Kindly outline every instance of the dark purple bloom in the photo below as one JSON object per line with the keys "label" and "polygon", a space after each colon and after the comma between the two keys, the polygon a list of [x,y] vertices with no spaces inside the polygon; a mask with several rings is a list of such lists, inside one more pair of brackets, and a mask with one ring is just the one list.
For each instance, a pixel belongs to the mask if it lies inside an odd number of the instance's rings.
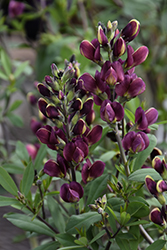
{"label": "dark purple bloom", "polygon": [[127,133],[124,137],[122,141],[122,144],[125,150],[127,151],[129,150],[134,153],[142,151],[148,147],[149,143],[149,139],[147,135],[143,132],[137,132],[137,133],[133,131],[131,131]]}
{"label": "dark purple bloom", "polygon": [[80,201],[78,200],[83,197],[83,193],[84,193],[82,186],[77,182],[74,181],[69,184],[66,183],[61,186],[60,191],[60,195],[62,199],[66,202],[72,202],[72,203]]}
{"label": "dark purple bloom", "polygon": [[161,193],[165,191],[167,191],[167,185],[166,181],[162,180],[160,180],[157,182],[157,186],[156,187],[158,192]]}
{"label": "dark purple bloom", "polygon": [[37,104],[38,99],[37,98],[32,92],[29,92],[27,95],[27,99],[31,105],[33,105]]}
{"label": "dark purple bloom", "polygon": [[52,104],[48,104],[46,108],[46,113],[48,118],[53,119],[59,119],[61,116],[59,110],[55,107],[56,106]]}
{"label": "dark purple bloom", "polygon": [[39,109],[44,116],[48,118],[46,111],[46,108],[48,104],[46,100],[44,98],[40,98],[38,101],[38,105]]}
{"label": "dark purple bloom", "polygon": [[90,110],[90,112],[86,115],[85,120],[89,127],[91,125],[95,119],[95,112],[92,108],[92,110]]}
{"label": "dark purple bloom", "polygon": [[81,135],[85,133],[86,129],[86,124],[84,120],[83,119],[79,119],[77,123],[75,125],[73,129],[73,133],[76,135]]}
{"label": "dark purple bloom", "polygon": [[121,33],[121,35],[126,42],[130,42],[131,41],[138,35],[140,28],[140,24],[136,19],[132,19],[123,29]]}
{"label": "dark purple bloom", "polygon": [[165,219],[164,219],[162,211],[158,208],[154,208],[150,213],[149,215],[149,219],[154,223],[159,225],[162,226],[165,224]]}
{"label": "dark purple bloom", "polygon": [[118,96],[121,96],[126,98],[129,99],[133,98],[137,96],[145,91],[145,84],[142,79],[136,76],[136,74],[128,75],[129,74],[125,75],[124,80],[120,82],[120,83],[116,85],[115,90]]}
{"label": "dark purple bloom", "polygon": [[158,117],[158,112],[155,108],[151,108],[145,111],[140,107],[139,106],[136,110],[135,115],[135,122],[137,125],[137,129],[144,130],[146,130],[148,127],[149,126],[156,122],[156,121]]}
{"label": "dark purple bloom", "polygon": [[144,62],[146,59],[148,55],[149,51],[147,47],[145,46],[143,46],[139,47],[135,52],[133,49],[129,44],[127,47],[127,58],[125,62],[125,66],[124,64],[125,69],[129,69],[134,67]]}
{"label": "dark purple bloom", "polygon": [[115,122],[117,121],[121,121],[123,119],[124,115],[124,110],[121,104],[117,102],[112,102],[109,100],[104,100],[101,106],[100,113],[101,119],[109,123]]}
{"label": "dark purple bloom", "polygon": [[47,144],[47,146],[53,150],[57,150],[61,143],[66,143],[66,139],[65,135],[62,130],[56,127],[57,126],[52,127],[49,125],[47,125],[39,129],[36,133],[36,135],[41,142],[45,144]]}
{"label": "dark purple bloom", "polygon": [[106,61],[103,65],[101,71],[101,76],[100,74],[101,79],[107,83],[109,85],[115,85],[117,81],[117,74],[113,67],[112,66],[111,62],[110,61]]}
{"label": "dark purple bloom", "polygon": [[57,157],[57,162],[51,159],[46,162],[44,166],[44,173],[48,174],[49,176],[53,176],[63,178],[66,176],[66,171],[68,167],[68,164],[66,160],[58,154]]}
{"label": "dark purple bloom", "polygon": [[92,165],[89,159],[87,159],[85,164],[83,166],[81,174],[82,174],[82,179],[84,183],[86,183],[102,175],[104,170],[105,164],[104,162],[100,161],[95,161]]}
{"label": "dark purple bloom", "polygon": [[98,62],[102,61],[102,58],[100,52],[100,42],[99,44],[98,39],[95,39],[90,42],[86,40],[83,40],[80,45],[80,53],[87,58],[93,61],[98,63]]}
{"label": "dark purple bloom", "polygon": [[25,6],[25,4],[21,2],[16,2],[18,1],[11,0],[9,3],[8,9],[9,13],[9,17],[12,18],[14,18],[23,13]]}
{"label": "dark purple bloom", "polygon": [[123,38],[121,37],[119,38],[118,38],[114,44],[113,49],[113,54],[115,58],[117,58],[121,56],[125,53],[126,49],[126,44]]}
{"label": "dark purple bloom", "polygon": [[31,130],[32,130],[35,135],[37,131],[37,130],[41,128],[43,126],[42,123],[37,120],[36,117],[32,117],[30,123]]}
{"label": "dark purple bloom", "polygon": [[99,43],[103,46],[107,45],[108,44],[108,40],[101,25],[99,25],[98,28],[98,34],[97,35]]}
{"label": "dark purple bloom", "polygon": [[163,178],[163,179],[167,180],[167,165],[164,159],[161,160],[158,156],[157,156],[153,158],[152,162],[152,166]]}
{"label": "dark purple bloom", "polygon": [[88,145],[90,146],[94,144],[100,140],[102,135],[102,127],[99,125],[94,126],[90,131],[89,129],[87,130],[86,131],[84,135],[85,137],[85,139]]}
{"label": "dark purple bloom", "polygon": [[37,87],[39,92],[41,92],[39,93],[45,97],[51,97],[52,93],[51,95],[51,91],[44,85],[45,84],[39,83]]}
{"label": "dark purple bloom", "polygon": [[78,137],[74,138],[73,137],[73,141],[66,144],[64,148],[63,153],[64,158],[68,161],[74,161],[76,163],[82,162],[84,159],[88,154],[88,145],[84,142],[82,138]]}

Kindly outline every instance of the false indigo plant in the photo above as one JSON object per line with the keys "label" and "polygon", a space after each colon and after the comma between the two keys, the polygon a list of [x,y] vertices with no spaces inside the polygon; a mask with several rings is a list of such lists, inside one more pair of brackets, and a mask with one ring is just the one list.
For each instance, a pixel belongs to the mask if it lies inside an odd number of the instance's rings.
{"label": "false indigo plant", "polygon": [[[37,88],[41,96],[38,101],[38,107],[44,119],[40,121],[33,117],[31,121],[31,128],[41,143],[40,147],[27,146],[27,150],[33,161],[27,163],[25,158],[25,169],[22,182],[19,191],[5,170],[1,169],[1,175],[12,182],[9,188],[4,181],[0,179],[0,183],[15,196],[18,202],[17,206],[23,207],[32,214],[33,218],[28,215],[8,214],[4,216],[15,225],[15,219],[23,221],[18,226],[25,230],[39,234],[45,234],[53,239],[45,244],[45,248],[52,246],[56,249],[126,249],[156,249],[165,249],[166,239],[165,233],[166,223],[166,202],[164,194],[167,190],[166,178],[167,166],[160,150],[156,148],[156,138],[151,132],[154,124],[158,118],[158,111],[153,107],[146,110],[143,104],[137,106],[134,114],[129,108],[128,102],[133,104],[133,100],[145,91],[146,85],[142,78],[138,77],[134,68],[145,61],[149,52],[147,46],[141,46],[135,50],[129,44],[138,35],[140,28],[140,23],[133,18],[122,30],[118,30],[118,21],[108,22],[106,26],[99,22],[97,32],[97,37],[91,41],[83,40],[80,45],[80,51],[82,55],[96,64],[98,68],[93,75],[87,72],[80,74],[79,65],[74,56],[65,61],[64,69],[60,69],[53,63],[51,67],[52,76],[47,75],[42,83],[38,83]],[[161,229],[162,240],[150,232],[151,227],[156,228]],[[32,196],[30,190],[32,183],[37,187],[36,195]],[[145,199],[151,195],[157,200],[155,207],[152,199]],[[46,206],[48,205],[51,217],[45,215]],[[29,101],[36,102],[35,98],[29,94]],[[103,144],[106,139],[110,149]],[[154,206],[151,213],[149,207]],[[32,226],[26,224],[27,219]],[[39,247],[34,249],[44,249]]]}

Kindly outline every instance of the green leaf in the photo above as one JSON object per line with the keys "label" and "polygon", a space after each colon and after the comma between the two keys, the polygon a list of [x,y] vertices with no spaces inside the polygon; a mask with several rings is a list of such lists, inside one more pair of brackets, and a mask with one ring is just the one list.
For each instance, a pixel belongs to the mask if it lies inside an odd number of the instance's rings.
{"label": "green leaf", "polygon": [[76,238],[72,236],[73,235],[66,233],[62,233],[64,234],[58,234],[55,236],[58,241],[59,241],[61,245],[66,246],[73,246],[74,245],[74,241]]}
{"label": "green leaf", "polygon": [[145,250],[161,250],[165,244],[167,242],[164,240],[160,239],[156,241],[146,248]]}
{"label": "green leaf", "polygon": [[75,240],[74,242],[79,245],[84,246],[86,246],[88,242],[87,238],[85,237],[80,237],[80,238]]}
{"label": "green leaf", "polygon": [[167,124],[167,120],[163,120],[165,121],[161,121],[154,124],[158,125],[163,124]]}
{"label": "green leaf", "polygon": [[10,197],[0,196],[0,207],[7,206],[8,206],[19,203],[19,201],[15,199]]}
{"label": "green leaf", "polygon": [[150,134],[148,135],[149,139],[149,143],[150,142],[148,147],[143,151],[139,152],[135,160],[134,166],[134,170],[136,170],[142,167],[142,166],[146,160],[148,156],[149,156],[153,149],[156,145],[157,144],[157,140],[155,136]]}
{"label": "green leaf", "polygon": [[52,237],[55,237],[55,233],[46,225],[40,221],[36,219],[32,220],[32,218],[27,215],[15,213],[11,214],[5,214],[4,217],[8,220],[14,225],[26,231],[34,232]]}
{"label": "green leaf", "polygon": [[67,233],[74,234],[77,232],[76,227],[79,229],[83,228],[84,226],[86,229],[87,230],[91,225],[92,224],[100,220],[101,220],[101,215],[96,212],[88,212],[83,214],[77,215],[72,215],[69,220],[67,224],[66,229]]}
{"label": "green leaf", "polygon": [[87,201],[86,206],[86,211],[90,210],[89,209],[88,205],[92,203],[94,203],[95,200],[101,195],[103,190],[106,188],[107,184],[108,175],[104,174],[106,175],[103,175],[97,178],[91,182],[90,189],[89,189]]}
{"label": "green leaf", "polygon": [[162,180],[162,178],[156,170],[152,168],[142,168],[144,169],[139,169],[132,173],[128,178],[131,182],[132,181],[145,182],[145,179],[146,175],[150,175],[155,181],[158,180]]}
{"label": "green leaf", "polygon": [[99,159],[104,162],[106,162],[112,159],[117,153],[118,152],[113,151],[109,151],[101,155]]}
{"label": "green leaf", "polygon": [[24,125],[23,120],[20,116],[10,112],[6,114],[8,115],[7,116],[12,124],[17,127],[23,127],[23,123]]}
{"label": "green leaf", "polygon": [[40,146],[40,150],[39,148],[37,155],[35,159],[34,165],[34,169],[37,169],[35,170],[40,171],[43,167],[43,161],[46,155],[47,151],[47,146],[45,144],[41,144]]}
{"label": "green leaf", "polygon": [[22,190],[21,188],[22,193],[26,196],[25,197],[27,196],[32,185],[34,180],[34,170],[32,164],[32,162],[30,162],[26,167],[23,175],[22,182]]}
{"label": "green leaf", "polygon": [[116,221],[117,223],[118,219],[113,210],[108,206],[107,207],[105,211],[109,214],[109,217],[107,218],[110,225],[111,226],[114,233],[117,231],[117,226]]}
{"label": "green leaf", "polygon": [[11,177],[6,170],[1,167],[0,168],[0,186],[1,184],[3,188],[8,192],[15,196],[19,195],[18,194],[18,189],[15,183]]}
{"label": "green leaf", "polygon": [[105,230],[100,231],[89,243],[90,244],[91,244],[96,241],[100,238],[106,233]]}
{"label": "green leaf", "polygon": [[10,78],[8,76],[1,71],[0,72],[0,78],[4,80],[8,80]]}
{"label": "green leaf", "polygon": [[120,238],[119,235],[116,237],[116,242],[120,248],[120,249],[125,250],[130,250],[129,244],[127,240],[123,239]]}
{"label": "green leaf", "polygon": [[53,250],[58,249],[58,248],[60,244],[57,242],[49,242],[45,244],[44,244],[33,249],[34,250]]}
{"label": "green leaf", "polygon": [[124,109],[125,113],[125,114],[129,119],[131,121],[134,123],[135,123],[135,116],[131,111],[126,108]]}
{"label": "green leaf", "polygon": [[121,214],[120,222],[122,226],[125,226],[128,221],[129,221],[131,217],[130,214],[125,211],[124,210]]}
{"label": "green leaf", "polygon": [[17,78],[24,72],[25,68],[29,65],[29,61],[25,61],[25,62],[20,63],[19,67],[18,65],[14,73],[15,78]]}
{"label": "green leaf", "polygon": [[138,220],[138,221],[127,223],[126,226],[134,226],[142,224],[148,224],[151,222],[144,220]]}
{"label": "green leaf", "polygon": [[11,74],[11,64],[10,59],[7,54],[4,50],[1,50],[1,63],[3,67],[3,69],[4,69],[6,74],[9,75]]}
{"label": "green leaf", "polygon": [[8,111],[9,112],[16,110],[22,103],[24,101],[20,100],[17,100],[13,102]]}
{"label": "green leaf", "polygon": [[23,165],[19,165],[15,163],[6,163],[1,166],[9,173],[12,174],[23,174],[24,169]]}
{"label": "green leaf", "polygon": [[82,250],[86,250],[88,248],[83,248],[83,246],[78,246],[74,245],[72,246],[59,248],[59,250],[64,250],[77,249],[82,248]]}
{"label": "green leaf", "polygon": [[148,206],[140,202],[131,202],[128,206],[127,210],[127,214],[128,212],[131,216],[139,218],[147,216],[150,212],[150,210]]}
{"label": "green leaf", "polygon": [[17,141],[16,146],[16,153],[18,157],[19,157],[21,161],[28,164],[29,160],[29,157],[28,152],[25,146],[21,141]]}

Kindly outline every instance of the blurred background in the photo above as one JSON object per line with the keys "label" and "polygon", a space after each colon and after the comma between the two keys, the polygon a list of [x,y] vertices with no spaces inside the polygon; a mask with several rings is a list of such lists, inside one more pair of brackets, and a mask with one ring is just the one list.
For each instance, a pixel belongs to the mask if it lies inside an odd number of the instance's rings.
{"label": "blurred background", "polygon": [[[21,172],[15,151],[16,141],[20,141],[26,144],[34,143],[36,140],[30,125],[32,117],[38,115],[36,100],[39,96],[36,90],[36,83],[43,81],[45,75],[51,75],[51,70],[50,66],[53,62],[60,68],[64,69],[64,59],[69,60],[73,53],[80,64],[81,73],[88,72],[94,75],[95,69],[99,67],[82,56],[79,51],[80,42],[84,39],[91,41],[97,36],[97,27],[99,21],[106,25],[109,19],[111,21],[117,20],[119,30],[123,28],[131,19],[135,18],[140,22],[141,26],[140,32],[136,39],[130,43],[135,49],[142,45],[149,47],[149,55],[146,61],[136,69],[138,75],[143,78],[146,85],[146,91],[140,97],[146,108],[153,106],[159,111],[159,121],[167,120],[167,24],[167,0],[122,0],[31,0],[17,1],[1,0],[0,5],[0,110],[0,161],[4,168],[7,161],[11,166],[9,169],[9,164],[7,170],[15,179],[15,173],[18,179]],[[8,207],[1,207],[0,212],[0,250],[9,250],[14,247],[18,249],[31,249],[31,242],[27,241],[22,241],[25,237],[23,232],[12,225],[1,217],[8,211]],[[162,123],[157,131],[158,145],[164,152],[167,151],[167,125]],[[0,193],[4,194],[1,188]],[[131,108],[133,112],[134,107]]]}

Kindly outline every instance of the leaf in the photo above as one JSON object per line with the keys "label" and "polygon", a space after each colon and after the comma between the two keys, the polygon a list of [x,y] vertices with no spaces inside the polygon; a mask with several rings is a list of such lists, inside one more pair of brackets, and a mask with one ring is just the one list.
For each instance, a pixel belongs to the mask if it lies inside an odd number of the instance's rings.
{"label": "leaf", "polygon": [[21,100],[17,100],[15,101],[14,101],[8,110],[8,112],[14,111],[16,109],[21,105],[23,101]]}
{"label": "leaf", "polygon": [[148,206],[140,202],[131,202],[128,206],[127,210],[127,214],[128,212],[131,216],[139,218],[147,216],[150,212],[150,210]]}
{"label": "leaf", "polygon": [[6,170],[1,167],[0,168],[0,186],[1,184],[3,188],[8,192],[15,196],[19,195],[18,194],[18,189],[15,183],[11,177]]}
{"label": "leaf", "polygon": [[135,123],[135,116],[131,111],[126,108],[124,109],[125,113],[125,114],[129,119],[131,121],[134,123]]}
{"label": "leaf", "polygon": [[113,151],[109,151],[101,155],[99,159],[104,162],[106,162],[113,158],[117,153],[118,152]]}
{"label": "leaf", "polygon": [[154,124],[158,125],[163,124],[167,124],[167,120],[163,120],[165,121],[161,121]]}
{"label": "leaf", "polygon": [[63,247],[58,249],[60,250],[64,250],[77,249],[82,248],[82,250],[86,250],[88,248],[83,248],[83,246],[79,246],[73,245],[75,246]]}
{"label": "leaf", "polygon": [[155,181],[160,180],[162,180],[162,178],[156,170],[152,168],[142,168],[144,169],[139,169],[132,173],[128,178],[131,182],[132,181],[145,182],[145,179],[146,175],[150,175]]}
{"label": "leaf", "polygon": [[96,241],[100,238],[106,233],[105,230],[100,231],[89,243],[90,244],[91,244]]}
{"label": "leaf", "polygon": [[21,117],[20,116],[10,112],[6,114],[8,115],[7,116],[12,124],[17,127],[23,127],[23,121]]}
{"label": "leaf", "polygon": [[86,237],[80,237],[80,238],[75,240],[74,242],[79,245],[84,246],[86,246],[88,242]]}
{"label": "leaf", "polygon": [[5,75],[1,70],[0,72],[0,78],[4,80],[8,80],[9,79],[7,75]]}
{"label": "leaf", "polygon": [[88,195],[86,206],[86,211],[90,210],[89,209],[88,205],[92,203],[94,203],[95,200],[101,195],[102,191],[106,188],[107,184],[108,175],[104,174],[106,175],[103,175],[97,178],[91,182],[91,185],[89,190]]}
{"label": "leaf", "polygon": [[71,234],[65,233],[61,234],[58,234],[55,236],[58,241],[59,241],[61,245],[66,246],[73,246],[74,244],[74,240],[77,238],[74,238]]}
{"label": "leaf", "polygon": [[144,220],[138,220],[138,221],[127,223],[126,226],[134,226],[142,224],[148,224],[151,222]]}
{"label": "leaf", "polygon": [[160,239],[156,241],[146,248],[145,250],[161,250],[165,244],[167,242],[164,240]]}
{"label": "leaf", "polygon": [[46,155],[47,151],[47,146],[45,144],[41,144],[40,147],[40,149],[38,151],[36,158],[35,157],[34,168],[35,170],[40,171],[43,167],[43,161]]}
{"label": "leaf", "polygon": [[4,196],[0,196],[0,207],[7,206],[8,206],[19,203],[20,202],[16,199],[9,197]]}
{"label": "leaf", "polygon": [[148,135],[149,139],[149,143],[150,142],[148,147],[143,151],[139,152],[135,160],[134,166],[134,170],[136,170],[142,167],[142,166],[146,160],[148,156],[149,156],[153,149],[156,145],[157,144],[157,140],[155,136],[150,134]]}
{"label": "leaf", "polygon": [[72,215],[69,220],[67,224],[66,229],[67,233],[74,234],[76,234],[77,230],[75,228],[76,226],[79,230],[80,229],[84,227],[86,228],[86,231],[91,225],[92,224],[100,220],[101,220],[101,215],[96,212],[88,212],[83,214],[77,215]]}
{"label": "leaf", "polygon": [[25,146],[21,141],[17,141],[16,146],[16,152],[17,156],[21,159],[20,160],[28,164],[29,160],[29,157],[28,152]]}
{"label": "leaf", "polygon": [[30,162],[26,167],[23,175],[22,182],[22,188],[21,190],[22,192],[25,196],[25,198],[28,194],[33,183],[34,179],[34,170],[32,164],[32,162]]}
{"label": "leaf", "polygon": [[3,69],[4,69],[6,74],[9,75],[11,74],[11,64],[10,59],[7,55],[4,50],[1,50],[1,63],[3,67]]}
{"label": "leaf", "polygon": [[128,241],[124,239],[121,239],[119,236],[119,234],[116,238],[116,241],[118,245],[120,248],[120,249],[125,250],[130,250]]}
{"label": "leaf", "polygon": [[24,72],[25,68],[29,65],[29,61],[25,61],[25,62],[20,63],[19,67],[18,65],[14,73],[15,78],[17,78]]}
{"label": "leaf", "polygon": [[22,214],[14,213],[12,214],[5,214],[4,217],[8,220],[14,225],[26,231],[34,232],[52,237],[55,237],[55,233],[46,225],[40,221],[36,219],[32,220],[32,218],[30,216]]}
{"label": "leaf", "polygon": [[33,249],[34,250],[53,250],[58,249],[58,248],[60,244],[57,242],[49,242],[45,244],[44,244]]}
{"label": "leaf", "polygon": [[12,174],[23,174],[24,169],[23,165],[19,165],[15,163],[6,163],[1,166],[9,173]]}

